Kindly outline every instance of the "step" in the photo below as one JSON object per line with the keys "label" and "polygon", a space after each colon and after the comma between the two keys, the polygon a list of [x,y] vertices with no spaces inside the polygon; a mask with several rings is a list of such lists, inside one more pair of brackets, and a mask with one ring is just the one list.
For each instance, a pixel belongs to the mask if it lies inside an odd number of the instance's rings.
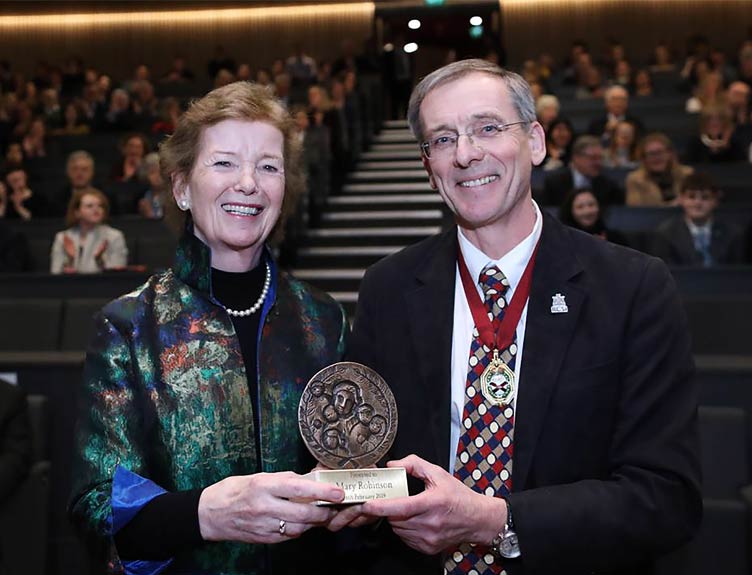
{"label": "step", "polygon": [[347,220],[367,221],[372,220],[405,220],[409,219],[416,220],[440,220],[442,217],[442,211],[437,209],[428,209],[426,210],[383,210],[361,211],[344,211],[325,213],[322,216],[322,221],[327,222],[333,222]]}
{"label": "step", "polygon": [[420,169],[410,170],[373,171],[355,171],[347,175],[349,182],[366,181],[412,181],[416,180],[427,181],[428,177],[426,171],[420,167]]}
{"label": "step", "polygon": [[410,204],[419,204],[442,205],[443,201],[438,193],[426,194],[428,193],[420,193],[416,194],[395,194],[383,195],[369,194],[361,195],[351,194],[340,196],[332,196],[327,199],[327,206],[334,208],[340,208],[360,206],[361,207],[379,206],[393,204],[406,207]]}
{"label": "step", "polygon": [[299,248],[296,261],[298,267],[305,268],[361,268],[366,269],[378,261],[404,248],[400,245],[390,246],[381,245],[367,246],[326,246]]}
{"label": "step", "polygon": [[395,129],[409,129],[409,126],[407,120],[402,119],[398,120],[389,120],[385,121],[382,125],[384,129],[390,130]]}
{"label": "step", "polygon": [[416,142],[410,143],[406,142],[404,143],[380,143],[372,145],[369,151],[376,152],[412,152],[415,154],[414,158],[419,160],[420,154],[420,149]]}
{"label": "step", "polygon": [[353,321],[355,314],[358,296],[358,291],[328,291],[330,296],[341,304],[345,311],[351,323]]}
{"label": "step", "polygon": [[420,160],[420,152],[415,147],[411,150],[397,151],[370,151],[364,152],[360,155],[360,159],[366,161],[395,161]]}
{"label": "step", "polygon": [[420,161],[375,161],[373,162],[359,162],[356,166],[356,170],[360,171],[375,170],[379,171],[386,170],[424,170],[423,163]]}
{"label": "step", "polygon": [[390,238],[395,237],[418,238],[427,237],[441,232],[441,226],[420,226],[404,227],[385,226],[381,227],[365,227],[360,229],[356,232],[351,229],[333,228],[308,229],[305,235],[310,238],[333,238],[372,237],[379,237]]}
{"label": "step", "polygon": [[427,181],[423,182],[401,183],[367,183],[347,184],[342,187],[345,194],[356,193],[362,193],[385,194],[405,192],[419,192],[432,193],[434,192]]}
{"label": "step", "polygon": [[365,269],[338,269],[334,268],[320,269],[314,268],[308,269],[300,268],[296,268],[291,270],[292,275],[296,278],[307,282],[327,292],[357,292],[362,278],[365,273]]}

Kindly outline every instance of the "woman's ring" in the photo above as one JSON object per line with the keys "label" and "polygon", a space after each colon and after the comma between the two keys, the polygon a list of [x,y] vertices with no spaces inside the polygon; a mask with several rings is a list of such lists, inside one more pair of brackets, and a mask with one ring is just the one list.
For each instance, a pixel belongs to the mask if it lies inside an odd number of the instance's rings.
{"label": "woman's ring", "polygon": [[286,530],[286,521],[280,519],[279,521],[279,525],[278,530],[280,535],[284,535]]}

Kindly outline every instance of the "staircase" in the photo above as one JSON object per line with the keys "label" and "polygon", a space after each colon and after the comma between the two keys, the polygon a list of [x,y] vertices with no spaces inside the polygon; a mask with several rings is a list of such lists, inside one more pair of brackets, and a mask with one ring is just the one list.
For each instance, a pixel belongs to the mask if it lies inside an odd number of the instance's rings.
{"label": "staircase", "polygon": [[359,285],[367,267],[380,259],[441,230],[443,214],[443,203],[439,195],[430,188],[427,176],[421,162],[418,147],[405,121],[390,121],[385,123],[380,134],[376,135],[370,150],[362,154],[355,170],[349,175],[340,195],[329,197],[318,228],[308,230],[299,250],[296,268],[291,271],[295,276],[327,291],[344,306],[350,317],[354,316]]}

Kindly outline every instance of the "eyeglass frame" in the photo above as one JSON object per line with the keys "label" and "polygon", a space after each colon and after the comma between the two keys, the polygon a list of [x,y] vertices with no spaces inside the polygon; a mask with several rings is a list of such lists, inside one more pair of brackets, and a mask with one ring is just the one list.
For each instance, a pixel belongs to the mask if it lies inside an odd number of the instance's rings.
{"label": "eyeglass frame", "polygon": [[[492,122],[484,123],[479,129],[492,125],[500,131],[493,136],[501,135],[510,128],[517,125],[530,124],[530,121],[517,121],[504,124],[505,123],[494,123]],[[468,132],[460,133],[456,133],[454,143],[454,149],[456,151],[460,136],[467,136],[474,146],[477,146],[473,137],[475,134],[474,130]],[[426,140],[419,144],[421,151],[426,158],[430,160],[431,156],[430,151],[431,141]]]}

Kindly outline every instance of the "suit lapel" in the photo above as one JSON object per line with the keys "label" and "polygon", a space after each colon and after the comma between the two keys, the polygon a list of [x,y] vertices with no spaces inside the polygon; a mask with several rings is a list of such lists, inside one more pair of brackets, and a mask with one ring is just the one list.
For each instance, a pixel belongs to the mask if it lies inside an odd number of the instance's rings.
{"label": "suit lapel", "polygon": [[416,391],[425,397],[430,435],[433,441],[438,460],[433,462],[444,467],[446,450],[450,440],[451,361],[454,297],[457,249],[456,228],[452,228],[441,235],[433,252],[427,255],[425,262],[415,273],[416,288],[406,294],[411,333],[410,338],[416,351],[415,364],[419,374],[420,388]]}
{"label": "suit lapel", "polygon": [[[569,237],[561,224],[544,214],[542,234],[533,276],[526,323],[520,387],[518,393],[515,418],[520,424],[515,424],[514,441],[513,490],[524,490],[533,459],[537,442],[545,421],[551,394],[556,384],[558,374],[564,366],[566,352],[577,324],[582,307],[586,299],[586,292],[571,280],[582,271],[582,267],[574,255]],[[555,313],[551,311],[553,295],[561,294],[565,298],[567,313]]]}

